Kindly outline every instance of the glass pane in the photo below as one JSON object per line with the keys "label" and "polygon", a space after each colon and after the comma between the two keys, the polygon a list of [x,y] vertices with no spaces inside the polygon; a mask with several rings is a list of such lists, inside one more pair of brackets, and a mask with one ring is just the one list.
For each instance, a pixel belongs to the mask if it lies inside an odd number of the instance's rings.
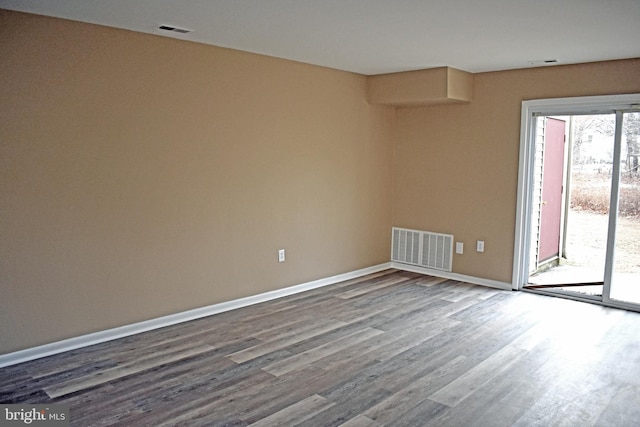
{"label": "glass pane", "polygon": [[610,297],[613,299],[640,304],[640,148],[640,112],[623,114],[620,193],[613,270]]}
{"label": "glass pane", "polygon": [[606,252],[613,158],[615,115],[572,116],[572,156],[570,180],[570,205],[567,224],[567,241],[566,254],[567,264],[580,268],[581,278],[586,281],[603,281]]}

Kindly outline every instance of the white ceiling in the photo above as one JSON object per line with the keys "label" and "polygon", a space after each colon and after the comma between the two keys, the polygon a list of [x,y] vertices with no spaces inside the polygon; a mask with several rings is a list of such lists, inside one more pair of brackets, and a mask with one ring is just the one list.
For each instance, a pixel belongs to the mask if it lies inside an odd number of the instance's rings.
{"label": "white ceiling", "polygon": [[445,66],[449,66],[471,72],[478,72],[530,67],[530,61],[556,59],[562,64],[640,57],[640,0],[250,0],[0,0],[0,8],[16,10],[156,34],[158,25],[166,24],[195,30],[187,35],[170,35],[179,38],[299,61],[368,75]]}

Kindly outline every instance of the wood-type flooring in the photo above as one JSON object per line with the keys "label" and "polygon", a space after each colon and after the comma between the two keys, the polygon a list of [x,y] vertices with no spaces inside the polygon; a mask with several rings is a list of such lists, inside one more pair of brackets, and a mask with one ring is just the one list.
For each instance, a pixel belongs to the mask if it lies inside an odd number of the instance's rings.
{"label": "wood-type flooring", "polygon": [[389,269],[379,273],[225,313],[0,369],[0,402],[59,404],[70,405],[71,426],[133,426],[454,426],[640,426],[640,313],[521,292],[504,291]]}

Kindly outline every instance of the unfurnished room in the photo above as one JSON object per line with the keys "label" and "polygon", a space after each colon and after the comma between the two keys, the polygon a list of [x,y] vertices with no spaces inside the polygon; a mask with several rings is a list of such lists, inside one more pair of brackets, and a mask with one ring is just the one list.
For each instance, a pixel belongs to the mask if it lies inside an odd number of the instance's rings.
{"label": "unfurnished room", "polygon": [[448,1],[221,0],[181,2],[174,0],[0,0],[0,424],[79,426],[637,426],[640,421],[640,2],[636,0]]}

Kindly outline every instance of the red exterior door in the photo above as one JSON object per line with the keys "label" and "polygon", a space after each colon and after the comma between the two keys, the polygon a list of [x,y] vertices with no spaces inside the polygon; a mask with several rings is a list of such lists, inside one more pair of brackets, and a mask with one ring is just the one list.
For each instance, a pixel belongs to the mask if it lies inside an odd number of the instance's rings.
{"label": "red exterior door", "polygon": [[551,118],[547,118],[546,122],[543,161],[542,202],[538,260],[542,262],[559,255],[560,241],[562,203],[564,160],[565,121]]}

